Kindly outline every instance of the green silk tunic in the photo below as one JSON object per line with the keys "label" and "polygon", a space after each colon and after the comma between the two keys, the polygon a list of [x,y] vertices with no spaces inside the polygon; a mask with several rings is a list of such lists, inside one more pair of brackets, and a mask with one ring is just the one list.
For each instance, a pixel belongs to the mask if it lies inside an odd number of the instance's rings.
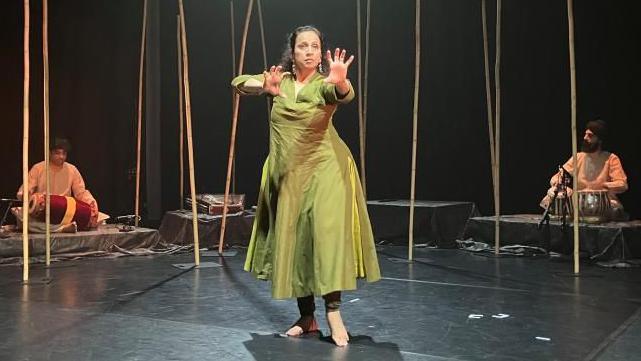
{"label": "green silk tunic", "polygon": [[[319,296],[335,291],[356,289],[358,278],[365,278],[370,282],[380,280],[380,273],[371,226],[355,163],[348,148],[338,135],[332,123],[332,117],[339,103],[347,103],[355,97],[352,86],[347,95],[339,99],[333,84],[323,82],[324,77],[317,72],[296,96],[294,76],[286,72],[281,83],[281,96],[274,96],[270,119],[270,152],[264,164],[255,220],[244,269],[259,279],[272,280],[272,298],[304,297],[312,294]],[[251,94],[242,86],[251,77],[263,83],[263,75],[242,75],[232,80],[232,85],[242,95]]]}

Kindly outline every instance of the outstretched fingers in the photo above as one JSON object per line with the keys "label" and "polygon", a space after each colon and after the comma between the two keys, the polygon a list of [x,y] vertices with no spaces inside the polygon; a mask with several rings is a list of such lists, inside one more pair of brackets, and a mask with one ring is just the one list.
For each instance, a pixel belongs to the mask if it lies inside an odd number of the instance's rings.
{"label": "outstretched fingers", "polygon": [[279,66],[271,66],[269,69],[269,71],[264,71],[263,73],[270,76],[278,76],[282,75],[283,71],[281,70],[283,70],[281,65],[277,65]]}
{"label": "outstretched fingers", "polygon": [[345,63],[346,66],[349,66],[353,61],[355,57],[353,56],[355,55],[351,55]]}
{"label": "outstretched fingers", "polygon": [[281,93],[280,88],[280,84],[282,79],[283,73],[283,69],[281,65],[277,66],[272,66],[267,70],[263,72],[264,79],[264,83],[263,87],[264,91],[274,96],[280,96],[285,97],[285,95]]}
{"label": "outstretched fingers", "polygon": [[333,61],[331,54],[331,51],[328,49],[326,52],[326,53],[325,57],[327,61],[331,64]]}
{"label": "outstretched fingers", "polygon": [[354,59],[354,55],[351,55],[346,61],[345,59],[347,55],[347,50],[345,49],[336,48],[334,51],[333,58],[331,51],[327,50],[325,57],[330,64],[335,63],[343,63],[348,66],[352,63]]}
{"label": "outstretched fingers", "polygon": [[269,71],[270,75],[270,76],[274,76],[279,77],[282,73],[282,66],[278,65],[280,66],[271,66]]}

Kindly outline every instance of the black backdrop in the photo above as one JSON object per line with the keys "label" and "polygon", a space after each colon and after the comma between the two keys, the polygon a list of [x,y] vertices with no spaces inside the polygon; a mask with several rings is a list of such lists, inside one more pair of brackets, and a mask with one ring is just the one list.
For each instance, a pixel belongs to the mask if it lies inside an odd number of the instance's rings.
{"label": "black backdrop", "polygon": [[[79,167],[104,211],[114,214],[130,213],[133,207],[136,105],[142,0],[83,1],[69,0],[50,3],[51,120],[53,133],[67,135],[75,146],[68,159]],[[476,202],[484,214],[493,212],[483,70],[480,0],[424,0],[422,8],[422,54],[417,186],[417,198],[435,200],[467,200]],[[564,1],[503,1],[502,86],[502,213],[538,212],[537,205],[556,166],[570,157],[570,101],[566,6]],[[590,118],[601,117],[611,125],[611,137],[607,148],[619,154],[627,171],[631,189],[620,198],[635,218],[641,216],[640,163],[638,100],[641,81],[641,31],[637,1],[575,1],[579,128]],[[414,1],[372,1],[367,150],[368,197],[372,199],[409,197],[414,59]],[[223,192],[231,121],[231,93],[228,85],[232,72],[229,1],[185,0],[189,51],[197,185],[198,192]],[[159,57],[154,74],[159,100],[148,103],[161,129],[153,135],[160,151],[148,150],[144,157],[161,163],[160,173],[142,181],[161,185],[157,193],[143,191],[143,214],[147,212],[145,199],[156,197],[163,210],[178,208],[178,104],[176,58],[176,3],[156,0],[157,11],[149,31],[159,38],[149,53]],[[22,101],[22,1],[3,1],[0,18],[1,58],[0,117],[2,124],[0,195],[13,195],[21,179]],[[287,32],[302,24],[315,24],[325,32],[330,44],[356,51],[356,1],[281,1],[262,1],[268,62],[278,62]],[[242,98],[238,130],[236,192],[247,194],[249,205],[256,199],[262,162],[267,152],[266,102],[263,98]],[[32,1],[32,64],[30,165],[42,159],[42,74],[40,2]],[[340,108],[334,123],[358,160],[358,128],[357,103]],[[263,69],[257,12],[253,12],[244,72],[257,73]],[[239,46],[247,1],[234,1],[237,50]],[[491,40],[493,45],[494,3],[488,8]],[[355,86],[357,73],[354,65],[349,72]]]}

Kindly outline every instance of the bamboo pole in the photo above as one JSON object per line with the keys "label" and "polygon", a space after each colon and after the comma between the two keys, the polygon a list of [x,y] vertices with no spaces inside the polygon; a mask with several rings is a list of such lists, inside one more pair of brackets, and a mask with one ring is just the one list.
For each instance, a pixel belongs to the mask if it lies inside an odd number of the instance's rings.
{"label": "bamboo pole", "polygon": [[363,92],[363,79],[362,72],[363,68],[361,60],[362,58],[362,43],[361,6],[361,0],[356,0],[357,10],[356,18],[357,34],[357,60],[358,100],[359,137],[360,168],[361,181],[361,185],[363,189],[363,192],[365,192],[365,148],[363,117],[363,100],[362,96]]}
{"label": "bamboo pole", "polygon": [[189,68],[185,21],[185,17],[183,4],[183,0],[179,0],[181,34],[183,74],[183,80],[186,122],[189,167],[190,183],[190,191],[192,210],[192,218],[193,234],[195,265],[199,266],[200,262],[198,224],[195,179],[192,131],[191,106],[189,79]]}
{"label": "bamboo pole", "polygon": [[[236,65],[236,57],[235,34],[235,23],[234,18],[235,20],[234,9],[234,1],[230,0],[230,26],[231,44],[232,66],[232,76],[237,76]],[[232,100],[232,105],[234,103]],[[233,89],[232,92],[233,95]]]}
{"label": "bamboo pole", "polygon": [[[218,251],[221,255],[223,252],[224,240],[225,236],[226,220],[228,210],[227,203],[228,205],[232,166],[234,157],[236,133],[238,118],[240,96],[236,93],[234,93],[234,103],[231,135],[228,162],[227,177],[226,181],[221,228]],[[238,74],[242,74],[248,30],[253,6],[253,0],[250,0],[248,6],[246,13],[243,36],[241,44],[241,51],[238,66]]]}
{"label": "bamboo pole", "polygon": [[493,174],[494,184],[495,221],[495,247],[494,251],[497,256],[499,254],[500,242],[500,155],[501,103],[501,85],[500,81],[501,51],[501,16],[502,0],[497,0],[496,17],[496,39],[495,72],[495,118],[496,122],[495,137],[495,148]]}
{"label": "bamboo pole", "polygon": [[23,141],[22,158],[23,194],[22,214],[23,216],[22,224],[23,254],[23,281],[27,282],[29,278],[29,236],[28,232],[29,208],[29,184],[28,173],[29,129],[29,105],[30,59],[29,47],[30,25],[30,7],[29,0],[24,0],[24,33],[23,54],[24,70],[23,93]]}
{"label": "bamboo pole", "polygon": [[147,0],[143,0],[143,21],[141,33],[140,61],[139,66],[139,79],[138,94],[137,117],[137,131],[136,166],[136,178],[135,201],[135,226],[139,226],[140,202],[140,189],[141,157],[142,135],[142,123],[143,101],[143,91],[144,65],[146,41],[147,4]]}
{"label": "bamboo pole", "polygon": [[[366,173],[366,127],[367,105],[367,78],[369,58],[369,36],[370,14],[370,1],[367,0],[366,11],[365,51],[364,64],[364,72],[360,60],[358,63],[358,82],[359,86],[358,91],[359,134],[360,165],[361,183],[364,195],[367,199]],[[357,52],[358,59],[363,59],[362,54],[362,32],[361,17],[361,0],[357,0]]]}
{"label": "bamboo pole", "polygon": [[43,104],[44,136],[44,148],[45,170],[46,184],[45,195],[46,199],[45,204],[45,240],[46,266],[50,266],[51,256],[51,247],[50,200],[51,189],[50,174],[50,146],[49,142],[50,138],[50,118],[49,95],[49,63],[48,40],[48,0],[43,0],[43,50]]}
{"label": "bamboo pole", "polygon": [[[235,22],[234,7],[233,0],[230,0],[230,28],[231,42],[232,64],[232,77],[237,77],[236,66],[236,56],[235,33]],[[235,165],[236,160],[234,159],[232,166],[232,193],[236,193],[236,176],[235,172],[236,164]],[[232,114],[235,104],[235,98],[234,91],[231,87],[230,89],[232,96],[232,103],[231,101],[232,109]]]}
{"label": "bamboo pole", "polygon": [[414,95],[413,118],[412,152],[410,204],[409,229],[409,236],[408,257],[409,261],[413,261],[413,235],[414,219],[415,197],[416,162],[418,123],[418,110],[419,94],[420,72],[420,0],[416,0],[415,31],[415,45],[416,49],[415,56],[415,74]]}
{"label": "bamboo pole", "polygon": [[180,194],[180,209],[184,209],[184,111],[183,88],[183,72],[181,44],[181,20],[180,15],[177,15],[177,63],[178,67],[179,107],[179,148],[180,158],[179,162],[180,174],[179,186]]}
{"label": "bamboo pole", "polygon": [[573,239],[574,243],[573,256],[574,274],[579,274],[580,269],[579,260],[579,250],[580,246],[579,239],[578,185],[577,150],[578,143],[576,122],[577,118],[576,97],[577,97],[576,86],[575,48],[574,25],[573,0],[567,0],[568,18],[569,50],[569,54],[571,89],[571,125],[572,143],[573,165],[573,191],[572,199],[573,209]]}
{"label": "bamboo pole", "polygon": [[[266,43],[265,39],[263,19],[262,12],[261,0],[257,0],[257,8],[261,38],[262,51],[263,59],[264,69],[267,69],[267,58]],[[271,97],[265,97],[267,106],[267,120],[270,116],[271,106]]]}
{"label": "bamboo pole", "polygon": [[[482,0],[481,2],[482,22],[484,54],[485,85],[486,89],[486,101],[487,111],[488,127],[490,147],[491,167],[493,194],[496,195],[497,188],[496,179],[496,174],[495,170],[496,166],[495,150],[494,131],[494,125],[492,103],[492,97],[490,80],[489,61],[489,51],[488,40],[487,25],[486,4],[486,0]],[[495,238],[497,233],[495,223]],[[494,205],[496,210],[496,199],[494,198],[495,203]]]}
{"label": "bamboo pole", "polygon": [[365,37],[365,56],[364,63],[363,86],[363,139],[362,161],[361,164],[363,192],[365,198],[367,199],[367,184],[366,180],[367,176],[366,172],[367,128],[368,95],[368,83],[369,65],[370,33],[370,15],[371,1],[367,0],[366,5],[366,14]]}

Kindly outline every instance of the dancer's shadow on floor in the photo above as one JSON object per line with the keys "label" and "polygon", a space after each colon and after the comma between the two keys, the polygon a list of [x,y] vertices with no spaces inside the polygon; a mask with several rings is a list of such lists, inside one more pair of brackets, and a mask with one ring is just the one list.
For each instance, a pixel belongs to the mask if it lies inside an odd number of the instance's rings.
{"label": "dancer's shadow on floor", "polygon": [[252,339],[244,342],[245,347],[252,355],[256,361],[279,360],[277,361],[300,360],[310,361],[315,360],[351,361],[366,360],[371,361],[378,360],[391,361],[404,360],[397,345],[385,342],[377,343],[369,336],[362,335],[350,336],[349,344],[345,347],[337,347],[333,342],[330,336],[324,336],[319,332],[299,337],[290,337],[280,334],[269,334],[265,335],[250,333]]}

